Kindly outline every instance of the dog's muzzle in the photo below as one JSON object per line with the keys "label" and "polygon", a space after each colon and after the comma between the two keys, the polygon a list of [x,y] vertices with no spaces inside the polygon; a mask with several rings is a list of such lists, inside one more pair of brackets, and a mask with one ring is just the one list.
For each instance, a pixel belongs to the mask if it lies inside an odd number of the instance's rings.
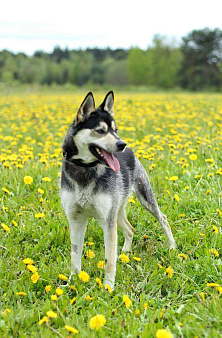
{"label": "dog's muzzle", "polygon": [[126,143],[122,140],[118,141],[116,144],[118,153],[119,152],[124,151],[125,147],[126,147]]}

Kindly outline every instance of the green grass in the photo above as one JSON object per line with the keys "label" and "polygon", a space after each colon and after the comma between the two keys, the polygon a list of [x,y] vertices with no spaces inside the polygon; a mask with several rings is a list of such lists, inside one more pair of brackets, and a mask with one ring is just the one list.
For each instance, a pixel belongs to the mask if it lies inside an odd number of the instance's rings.
{"label": "green grass", "polygon": [[[66,324],[78,329],[78,337],[155,337],[157,330],[165,328],[176,337],[222,337],[222,309],[221,295],[216,287],[209,287],[207,283],[218,283],[221,287],[222,253],[221,225],[222,217],[221,193],[222,141],[222,130],[221,113],[222,95],[150,95],[116,95],[116,118],[120,134],[133,148],[148,172],[154,192],[163,213],[167,215],[177,244],[177,251],[170,251],[166,245],[164,236],[159,224],[144,210],[136,199],[127,206],[128,219],[136,230],[129,263],[124,263],[118,259],[115,290],[111,294],[96,283],[95,278],[104,279],[104,270],[97,267],[98,262],[104,259],[103,231],[94,219],[89,219],[81,268],[91,276],[89,282],[84,283],[75,275],[71,283],[77,288],[63,287],[63,296],[58,296],[58,301],[51,300],[51,295],[65,283],[59,278],[59,274],[70,275],[70,244],[68,224],[60,203],[58,174],[61,170],[61,154],[60,149],[68,124],[72,121],[83,96],[59,95],[33,95],[7,96],[0,99],[0,164],[1,176],[0,193],[1,205],[0,224],[8,225],[10,232],[0,226],[0,300],[1,306],[0,337],[67,337],[73,335],[64,328]],[[104,314],[107,323],[97,331],[90,328],[88,320],[97,314]],[[40,277],[36,284],[31,281],[32,274],[22,261],[28,257],[32,259]],[[39,321],[51,309],[59,316],[39,326]],[[120,230],[118,236],[118,254],[120,254],[124,239]],[[127,295],[133,302],[128,309],[123,302],[123,295]],[[24,183],[24,176],[31,176],[34,182],[29,185]],[[89,249],[94,251],[95,257],[91,259],[86,256]],[[171,279],[166,272],[168,266],[174,270]],[[197,159],[192,161],[189,157],[191,153],[197,155]],[[52,290],[46,293],[45,285],[52,285]],[[16,292],[25,292],[27,296],[17,296]],[[38,213],[44,213],[44,218],[35,218]],[[51,181],[43,182],[42,177],[50,177]],[[45,190],[43,196],[38,192],[38,188]],[[70,301],[74,296],[77,300],[70,306]],[[216,249],[217,254],[209,253],[212,248]],[[176,182],[169,179],[174,176],[178,176]],[[175,193],[179,196],[179,201],[174,200]],[[177,254],[187,255],[185,260]],[[84,299],[88,294],[93,300]],[[139,257],[142,261],[137,261],[132,257]],[[214,231],[213,225],[217,227],[218,233]],[[18,168],[20,162],[24,167]]]}

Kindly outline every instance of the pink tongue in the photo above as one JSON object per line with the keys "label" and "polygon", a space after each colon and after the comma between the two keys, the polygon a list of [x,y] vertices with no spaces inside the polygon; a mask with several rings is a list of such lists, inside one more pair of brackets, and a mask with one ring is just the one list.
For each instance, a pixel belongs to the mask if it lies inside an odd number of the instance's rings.
{"label": "pink tongue", "polygon": [[120,169],[119,161],[112,155],[114,154],[109,153],[102,149],[100,149],[101,153],[105,158],[110,168],[115,172],[119,171]]}

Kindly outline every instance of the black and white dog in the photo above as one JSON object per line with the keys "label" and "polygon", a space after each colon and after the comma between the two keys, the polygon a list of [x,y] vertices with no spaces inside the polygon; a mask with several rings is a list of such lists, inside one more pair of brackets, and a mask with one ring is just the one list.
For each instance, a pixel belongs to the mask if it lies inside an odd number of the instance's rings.
{"label": "black and white dog", "polygon": [[113,290],[115,281],[117,252],[117,225],[123,232],[125,239],[123,251],[130,251],[133,238],[133,228],[127,219],[125,211],[125,207],[129,197],[133,191],[139,199],[141,203],[159,222],[168,240],[169,247],[174,249],[176,245],[169,225],[166,216],[161,213],[152,191],[148,177],[145,170],[131,149],[126,148],[126,144],[117,134],[117,129],[114,119],[114,95],[111,90],[106,96],[102,104],[96,110],[93,94],[89,92],[80,107],[74,120],[70,126],[63,142],[63,163],[61,179],[61,200],[70,225],[71,247],[71,275],[81,271],[81,259],[88,216],[97,219],[102,227],[104,232],[106,266],[105,267],[105,279],[104,283],[109,285]]}

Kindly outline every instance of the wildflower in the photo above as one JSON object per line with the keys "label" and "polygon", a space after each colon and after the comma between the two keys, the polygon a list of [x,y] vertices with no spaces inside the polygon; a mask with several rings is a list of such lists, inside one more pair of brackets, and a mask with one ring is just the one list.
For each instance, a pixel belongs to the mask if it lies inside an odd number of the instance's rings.
{"label": "wildflower", "polygon": [[10,194],[10,191],[6,188],[2,187],[2,191],[6,192],[4,193]]}
{"label": "wildflower", "polygon": [[71,305],[76,301],[76,297],[72,298],[70,301],[70,305]]}
{"label": "wildflower", "polygon": [[92,299],[93,301],[93,297],[90,297],[88,294],[85,298],[85,300],[91,301]]}
{"label": "wildflower", "polygon": [[59,279],[63,280],[64,281],[68,280],[68,277],[64,276],[66,275],[60,274],[59,275]]}
{"label": "wildflower", "polygon": [[187,216],[184,214],[179,214],[179,218],[183,218]]}
{"label": "wildflower", "polygon": [[206,195],[210,195],[211,194],[211,190],[209,189],[206,191]]}
{"label": "wildflower", "polygon": [[30,176],[25,176],[23,180],[24,180],[24,183],[30,185],[32,182],[33,184],[33,178]]}
{"label": "wildflower", "polygon": [[217,234],[219,232],[218,228],[214,225],[213,226],[213,232],[215,232]]}
{"label": "wildflower", "polygon": [[180,258],[180,257],[184,259],[182,260],[187,260],[187,255],[183,254],[178,254],[178,256],[176,257]]}
{"label": "wildflower", "polygon": [[211,159],[205,159],[205,162],[212,163],[214,162],[214,159],[210,158]]}
{"label": "wildflower", "polygon": [[157,264],[160,269],[164,267],[162,265],[158,263],[159,264]]}
{"label": "wildflower", "polygon": [[7,232],[11,231],[10,230],[10,229],[6,224],[2,223],[1,224],[2,228]]}
{"label": "wildflower", "polygon": [[44,190],[40,188],[38,188],[38,192],[41,194],[44,194]]}
{"label": "wildflower", "polygon": [[19,226],[18,225],[16,221],[12,220],[12,224],[15,226]]}
{"label": "wildflower", "polygon": [[120,254],[119,257],[120,258],[122,262],[127,263],[130,261],[128,256],[123,253],[124,254]]}
{"label": "wildflower", "polygon": [[33,264],[33,260],[29,258],[27,258],[23,260],[23,263],[27,265],[32,265]]}
{"label": "wildflower", "polygon": [[91,259],[95,257],[95,255],[93,251],[92,250],[88,250],[87,253],[87,257],[91,258]]}
{"label": "wildflower", "polygon": [[28,294],[24,292],[17,292],[16,295],[21,296],[26,296]]}
{"label": "wildflower", "polygon": [[158,329],[156,333],[156,338],[172,338],[173,336],[170,332],[165,329]]}
{"label": "wildflower", "polygon": [[175,193],[174,197],[175,201],[179,202],[180,199],[177,193],[176,195]]}
{"label": "wildflower", "polygon": [[98,287],[102,288],[102,283],[100,279],[101,278],[96,278],[96,283],[100,286]]}
{"label": "wildflower", "polygon": [[94,242],[88,242],[89,247],[90,246],[93,246],[94,244]]}
{"label": "wildflower", "polygon": [[178,324],[179,327],[182,327],[182,323],[180,321]]}
{"label": "wildflower", "polygon": [[222,213],[219,209],[218,207],[216,210],[219,215],[222,216]]}
{"label": "wildflower", "polygon": [[169,266],[170,267],[166,268],[166,272],[165,270],[166,274],[168,274],[168,278],[172,278],[173,273],[173,269]]}
{"label": "wildflower", "polygon": [[218,287],[221,286],[217,283],[207,283],[207,286],[212,287]]}
{"label": "wildflower", "polygon": [[112,290],[110,286],[111,285],[105,284],[105,288],[110,292],[108,293],[112,293]]}
{"label": "wildflower", "polygon": [[168,179],[171,181],[177,181],[178,180],[178,176],[173,176]]}
{"label": "wildflower", "polygon": [[135,204],[135,201],[134,196],[130,196],[132,197],[129,197],[128,202],[131,203]]}
{"label": "wildflower", "polygon": [[51,178],[47,177],[43,177],[42,180],[42,181],[49,182],[51,181]]}
{"label": "wildflower", "polygon": [[104,269],[105,267],[105,261],[99,261],[97,265],[98,268],[100,268]]}
{"label": "wildflower", "polygon": [[215,248],[211,248],[210,250],[209,248],[209,252],[215,256],[215,257],[219,257],[219,253],[218,252]]}
{"label": "wildflower", "polygon": [[147,303],[144,303],[143,308],[143,310],[147,309],[148,305]]}
{"label": "wildflower", "polygon": [[201,292],[200,295],[203,301],[205,300],[205,297],[204,292]]}
{"label": "wildflower", "polygon": [[29,264],[25,267],[27,267],[27,269],[33,273],[37,272],[37,268],[34,266]]}
{"label": "wildflower", "polygon": [[57,313],[53,312],[55,311],[49,310],[51,311],[47,311],[46,314],[49,318],[57,318],[58,317]]}
{"label": "wildflower", "polygon": [[80,280],[82,280],[84,282],[88,282],[90,278],[90,277],[85,271],[81,271],[78,275]]}
{"label": "wildflower", "polygon": [[189,156],[190,160],[195,161],[197,159],[197,155],[196,154],[192,154],[190,155]]}
{"label": "wildflower", "polygon": [[47,285],[45,288],[46,293],[47,292],[51,291],[52,287],[51,285]]}
{"label": "wildflower", "polygon": [[71,285],[70,288],[75,291],[76,290],[78,289],[73,285]]}
{"label": "wildflower", "polygon": [[31,279],[34,284],[37,283],[37,282],[40,277],[38,273],[39,272],[35,272],[32,276]]}
{"label": "wildflower", "polygon": [[58,299],[56,295],[51,295],[51,299],[55,301],[58,300]]}
{"label": "wildflower", "polygon": [[94,329],[98,330],[99,328],[104,326],[106,322],[106,318],[101,314],[97,314],[97,315],[91,318],[89,322],[90,327],[93,329]]}
{"label": "wildflower", "polygon": [[141,258],[137,257],[133,257],[133,259],[139,262],[140,260],[141,262]]}
{"label": "wildflower", "polygon": [[222,293],[222,287],[220,286],[218,286],[217,289],[218,292],[221,293]]}
{"label": "wildflower", "polygon": [[135,312],[135,316],[139,316],[140,314],[140,313],[139,309],[136,309]]}
{"label": "wildflower", "polygon": [[132,302],[127,295],[123,295],[123,302],[124,302],[126,307],[129,308]]}
{"label": "wildflower", "polygon": [[63,294],[63,290],[59,288],[56,289],[56,293],[59,297],[60,296]]}
{"label": "wildflower", "polygon": [[70,325],[65,325],[65,329],[71,333],[76,334],[79,332],[78,330],[73,327],[69,326]]}
{"label": "wildflower", "polygon": [[189,186],[185,186],[185,190],[189,190],[191,188]]}
{"label": "wildflower", "polygon": [[44,316],[39,322],[38,324],[41,326],[42,324],[49,321],[48,317],[46,316]]}
{"label": "wildflower", "polygon": [[37,213],[36,215],[35,213],[35,218],[41,218],[45,217],[45,214],[41,213]]}

